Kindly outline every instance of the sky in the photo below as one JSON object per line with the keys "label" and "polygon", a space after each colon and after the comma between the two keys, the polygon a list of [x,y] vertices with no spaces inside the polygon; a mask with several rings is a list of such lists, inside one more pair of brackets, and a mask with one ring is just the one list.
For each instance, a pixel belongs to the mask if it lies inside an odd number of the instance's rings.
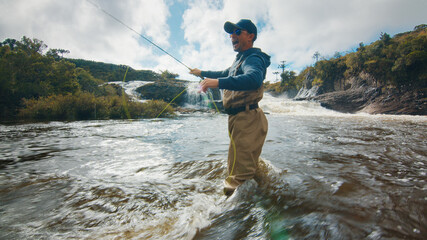
{"label": "sky", "polygon": [[[271,56],[271,64],[265,81],[274,82],[278,77],[272,73],[278,71],[278,66],[282,61],[286,61],[287,69],[298,72],[314,63],[313,55],[316,51],[326,58],[331,57],[337,52],[343,53],[354,51],[362,41],[366,45],[379,39],[381,33],[395,34],[412,30],[416,25],[427,24],[427,0],[253,0],[68,0],[0,0],[0,41],[10,38],[19,40],[24,36],[41,40],[50,48],[65,49],[71,51],[65,57],[128,65],[135,69],[148,69],[159,72],[167,70],[179,74],[179,79],[198,80],[188,73],[188,69],[141,37],[140,34],[152,41],[189,67],[207,70],[223,70],[231,65],[236,54],[233,50],[229,35],[224,31],[223,26],[226,21],[237,22],[241,19],[250,19],[258,26],[258,38],[253,45]],[[102,11],[107,12],[128,26],[126,27]],[[128,28],[135,30],[137,34]]]}

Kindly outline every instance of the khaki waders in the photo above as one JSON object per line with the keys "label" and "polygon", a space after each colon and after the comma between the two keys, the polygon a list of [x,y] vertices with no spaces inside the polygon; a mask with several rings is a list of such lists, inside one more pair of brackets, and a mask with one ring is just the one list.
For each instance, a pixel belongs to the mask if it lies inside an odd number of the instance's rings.
{"label": "khaki waders", "polygon": [[268,127],[268,123],[264,113],[261,108],[255,108],[257,109],[243,111],[235,115],[230,115],[228,121],[228,125],[230,136],[230,142],[228,156],[228,176],[224,182],[225,188],[224,190],[226,194],[230,194],[241,184],[246,180],[252,179],[254,177],[257,170],[258,162],[267,133]]}

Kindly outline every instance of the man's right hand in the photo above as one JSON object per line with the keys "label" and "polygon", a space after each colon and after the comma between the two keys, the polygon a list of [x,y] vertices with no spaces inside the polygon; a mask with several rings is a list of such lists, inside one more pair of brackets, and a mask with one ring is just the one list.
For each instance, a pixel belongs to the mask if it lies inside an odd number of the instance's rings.
{"label": "man's right hand", "polygon": [[201,70],[200,70],[196,68],[190,70],[190,74],[192,74],[196,76],[201,77]]}

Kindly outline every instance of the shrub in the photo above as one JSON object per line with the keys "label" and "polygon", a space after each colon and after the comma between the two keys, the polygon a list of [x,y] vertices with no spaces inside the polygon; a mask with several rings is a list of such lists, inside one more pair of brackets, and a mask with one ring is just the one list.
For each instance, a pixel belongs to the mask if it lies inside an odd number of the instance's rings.
{"label": "shrub", "polygon": [[164,110],[160,117],[169,117],[174,115],[174,109],[165,102],[156,100],[143,103],[130,101],[126,96],[109,96],[95,97],[94,93],[80,92],[75,94],[61,95],[54,95],[37,99],[23,99],[24,108],[20,109],[18,116],[22,119],[29,120],[77,120],[100,119],[118,119],[151,118],[155,118]]}

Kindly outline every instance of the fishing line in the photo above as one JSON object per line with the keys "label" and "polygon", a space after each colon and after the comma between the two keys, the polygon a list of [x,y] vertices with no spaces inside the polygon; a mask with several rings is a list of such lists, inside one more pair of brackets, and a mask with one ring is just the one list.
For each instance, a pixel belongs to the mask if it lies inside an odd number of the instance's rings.
{"label": "fishing line", "polygon": [[132,28],[116,17],[105,10],[97,4],[96,4],[90,0],[85,0],[88,2],[92,5],[94,6],[105,14],[124,26],[138,35],[156,47],[163,52],[171,57],[179,63],[186,67],[187,68],[191,71],[192,69],[185,64],[181,61],[172,55],[162,48],[146,37]]}
{"label": "fishing line", "polygon": [[185,87],[181,92],[170,101],[163,109],[156,117],[156,119],[170,106],[172,102],[185,92],[187,90]]}
{"label": "fishing line", "polygon": [[[126,115],[127,119],[131,119],[131,116],[129,111],[129,107],[128,107],[126,98],[124,89],[122,86],[122,97],[124,110]],[[125,83],[125,81],[129,68],[129,66],[127,66],[126,72],[125,72],[123,80],[123,83]]]}
{"label": "fishing line", "polygon": [[[162,48],[146,37],[132,28],[116,17],[105,10],[97,4],[93,2],[90,0],[85,0],[102,12],[116,21],[136,34],[156,47],[160,50],[191,71],[192,69],[184,63]],[[234,154],[234,161],[231,170],[227,179],[232,175],[236,161],[236,147],[230,131],[228,131],[231,143],[233,148]],[[158,114],[156,118],[158,118],[170,105],[173,101],[183,94],[186,90],[185,88],[183,91],[182,91],[168,103],[166,107]],[[208,96],[209,95],[218,113],[220,113],[220,112],[215,102],[211,93],[209,92]],[[127,68],[123,81],[124,81],[128,71],[128,69]],[[202,76],[201,79],[203,80]]]}
{"label": "fishing line", "polygon": [[[90,0],[85,0],[89,3],[105,14],[113,19],[139,36],[150,43],[169,56],[179,63],[184,66],[191,71],[192,69],[184,63],[165,50],[155,43],[143,35],[132,28],[116,17],[107,11],[97,4],[93,2]],[[184,93],[186,89],[185,89],[174,98],[168,104],[160,113],[156,118],[158,118],[167,108],[174,100]]]}

